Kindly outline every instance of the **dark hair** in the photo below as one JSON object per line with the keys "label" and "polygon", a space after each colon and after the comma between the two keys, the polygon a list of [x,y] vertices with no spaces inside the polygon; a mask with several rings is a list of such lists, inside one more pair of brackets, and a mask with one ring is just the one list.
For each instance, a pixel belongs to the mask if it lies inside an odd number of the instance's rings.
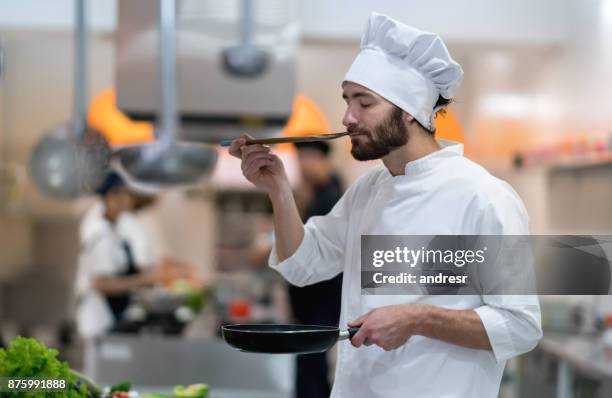
{"label": "dark hair", "polygon": [[[444,116],[446,113],[445,107],[447,106],[455,100],[451,99],[448,99],[441,96],[439,96],[434,108],[439,108],[436,112],[434,116],[434,118],[436,118],[440,115]],[[435,134],[435,128],[432,130],[430,130],[424,126],[419,122],[415,119],[416,122],[424,129],[430,134],[433,135]]]}
{"label": "dark hair", "polygon": [[97,187],[96,192],[99,196],[105,196],[110,192],[118,188],[125,186],[125,182],[119,174],[111,170],[106,176],[103,182]]}
{"label": "dark hair", "polygon": [[327,142],[321,141],[315,141],[311,142],[303,142],[293,143],[298,151],[306,149],[319,151],[323,156],[328,156],[331,150],[330,146]]}
{"label": "dark hair", "polygon": [[454,101],[452,98],[450,99],[445,98],[441,96],[440,95],[434,107],[434,109],[440,107],[442,107],[436,112],[435,116],[436,118],[439,114],[440,115],[444,116],[446,112],[445,108],[449,105]]}

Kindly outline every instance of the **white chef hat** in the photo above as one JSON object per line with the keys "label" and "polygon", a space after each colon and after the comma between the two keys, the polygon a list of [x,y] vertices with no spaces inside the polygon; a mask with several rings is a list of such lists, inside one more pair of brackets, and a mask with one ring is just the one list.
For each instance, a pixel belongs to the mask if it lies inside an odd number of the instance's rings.
{"label": "white chef hat", "polygon": [[434,131],[434,115],[439,108],[434,109],[439,96],[448,99],[452,98],[463,77],[463,71],[460,65],[452,59],[442,39],[436,34],[422,31],[378,13],[372,13],[361,42],[360,51],[347,73],[344,80],[359,84],[375,92],[413,116],[428,130]]}

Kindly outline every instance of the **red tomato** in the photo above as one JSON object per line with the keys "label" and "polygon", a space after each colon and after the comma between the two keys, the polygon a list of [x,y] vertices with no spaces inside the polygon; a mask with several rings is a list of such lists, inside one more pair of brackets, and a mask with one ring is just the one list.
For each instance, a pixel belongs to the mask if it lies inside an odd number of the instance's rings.
{"label": "red tomato", "polygon": [[251,310],[251,305],[249,301],[244,299],[234,299],[229,305],[229,311],[232,317],[239,318],[246,318],[250,316]]}

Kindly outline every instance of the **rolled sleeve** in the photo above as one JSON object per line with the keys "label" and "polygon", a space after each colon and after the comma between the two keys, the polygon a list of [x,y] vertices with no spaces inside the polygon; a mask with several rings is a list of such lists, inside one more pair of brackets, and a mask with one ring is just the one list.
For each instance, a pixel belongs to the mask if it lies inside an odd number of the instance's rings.
{"label": "rolled sleeve", "polygon": [[[541,316],[538,295],[485,294],[482,295],[483,305],[475,309],[483,324],[490,342],[495,359],[499,363],[526,352],[534,348],[542,337]],[[477,235],[529,235],[529,217],[519,196],[508,184],[499,180],[494,180],[482,187],[474,203],[473,214],[478,215],[472,219],[476,223],[469,228]],[[529,258],[505,256],[509,262],[495,272],[502,270],[508,275],[505,279],[497,274],[490,278],[483,279],[490,282],[531,283],[535,280],[528,265]],[[497,292],[499,287],[494,283],[493,286],[483,285],[484,292]],[[524,291],[517,287],[514,291]],[[506,287],[511,292],[511,288]]]}
{"label": "rolled sleeve", "polygon": [[492,303],[498,300],[508,301],[509,296],[493,296],[488,299],[493,302],[475,309],[483,324],[490,342],[495,359],[499,363],[531,350],[535,347],[542,336],[540,308],[536,296],[513,296],[522,303]]}

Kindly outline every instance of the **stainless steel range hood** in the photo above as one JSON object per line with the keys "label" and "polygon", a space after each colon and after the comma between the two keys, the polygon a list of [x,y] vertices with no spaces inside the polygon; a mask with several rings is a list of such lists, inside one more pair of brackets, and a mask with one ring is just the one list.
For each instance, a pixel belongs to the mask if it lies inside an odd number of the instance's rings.
{"label": "stainless steel range hood", "polygon": [[[178,80],[177,93],[178,111],[180,115],[184,139],[211,142],[236,137],[245,131],[257,137],[278,134],[289,118],[296,87],[296,68],[295,61],[299,38],[296,21],[289,17],[263,20],[258,15],[262,7],[255,8],[253,44],[267,53],[266,68],[261,74],[249,77],[232,75],[224,66],[224,52],[241,41],[241,21],[240,7],[228,8],[232,1],[209,0],[187,1],[178,2],[177,63]],[[156,25],[158,9],[148,0],[118,1],[119,14],[116,41],[117,60],[116,68],[117,106],[132,118],[142,120],[154,120],[159,112],[160,94],[157,66],[157,36]],[[268,0],[266,5],[284,6],[282,0],[276,2]],[[224,4],[223,13],[217,12]],[[273,12],[268,15],[280,15]]]}

